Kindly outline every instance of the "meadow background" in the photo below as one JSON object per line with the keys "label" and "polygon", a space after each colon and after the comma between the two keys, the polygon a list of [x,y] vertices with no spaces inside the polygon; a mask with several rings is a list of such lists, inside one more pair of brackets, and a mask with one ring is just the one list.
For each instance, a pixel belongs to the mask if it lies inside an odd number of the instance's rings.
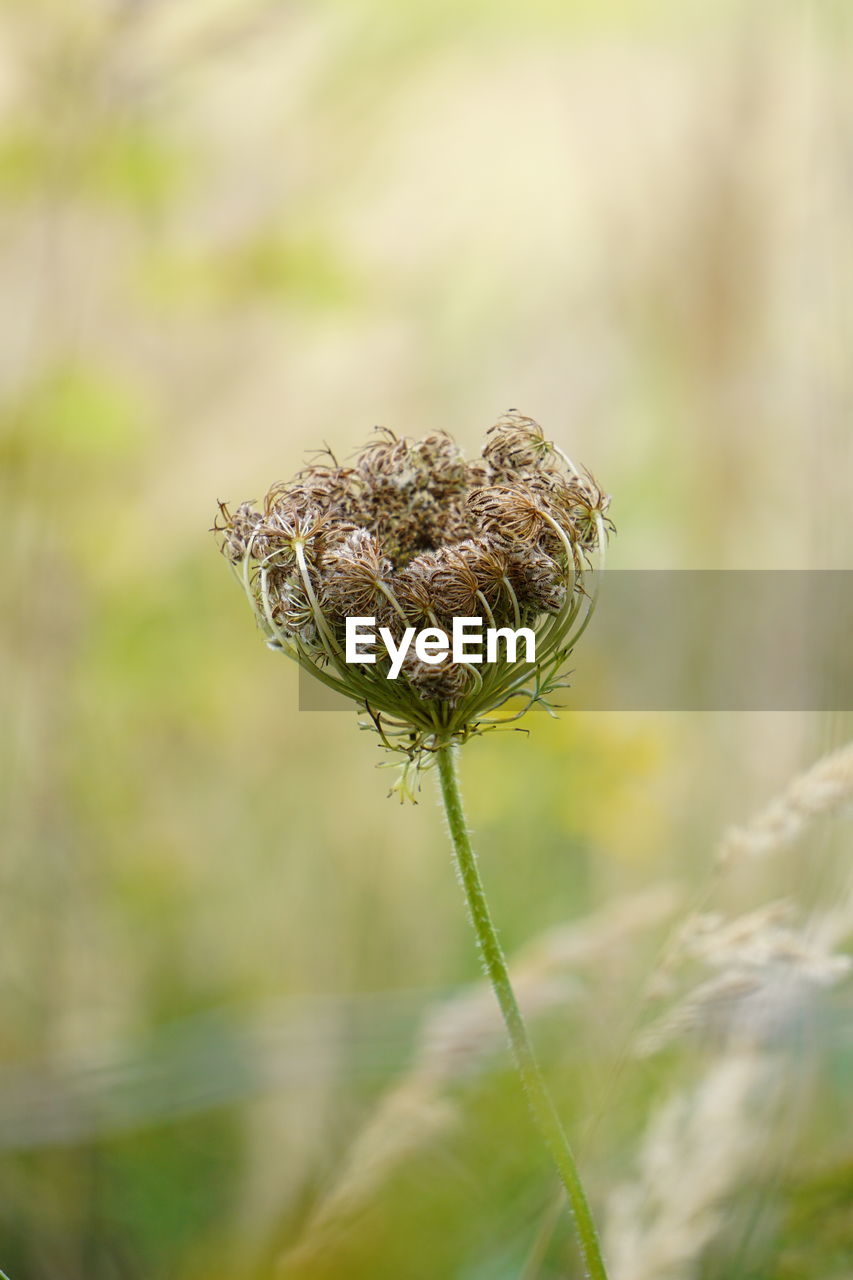
{"label": "meadow background", "polygon": [[[853,370],[853,11],[847,3],[666,0],[438,0],[424,5],[386,0],[6,0],[0,11],[0,349],[3,542],[0,1001],[0,1266],[12,1280],[240,1280],[281,1275],[306,1280],[570,1280],[580,1272],[549,1168],[530,1130],[479,973],[439,814],[428,785],[417,808],[391,802],[376,742],[343,713],[298,713],[296,672],[264,648],[209,532],[218,499],[256,498],[325,442],[345,456],[379,423],[413,435],[446,428],[470,451],[509,405],[535,417],[614,494],[611,565],[626,568],[849,568]],[[853,1276],[850,983],[843,952],[851,937],[849,715],[575,713],[466,745],[462,773],[487,887],[606,1239],[615,1280],[843,1280]],[[789,789],[791,778],[831,750],[832,761]]]}

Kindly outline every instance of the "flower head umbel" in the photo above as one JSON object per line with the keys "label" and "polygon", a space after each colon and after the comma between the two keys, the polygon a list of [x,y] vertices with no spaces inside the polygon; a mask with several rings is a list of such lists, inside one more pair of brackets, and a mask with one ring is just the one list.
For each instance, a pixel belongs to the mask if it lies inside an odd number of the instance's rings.
{"label": "flower head umbel", "polygon": [[[559,672],[591,613],[595,595],[588,589],[594,552],[602,553],[607,536],[609,497],[553,443],[533,420],[510,410],[488,431],[481,458],[467,461],[449,436],[440,432],[416,441],[382,429],[347,468],[330,456],[304,468],[292,481],[273,485],[259,508],[245,502],[233,511],[223,504],[215,527],[270,645],[288,654],[322,682],[354,700],[388,748],[405,753],[407,765],[419,766],[438,748],[519,716],[560,686]],[[377,652],[373,664],[345,661],[346,618],[372,616],[399,641],[409,628],[431,628],[448,635],[456,617],[480,617],[489,628],[529,628],[535,633],[535,662],[523,651],[477,664],[454,662],[450,653],[432,664],[407,651],[396,679],[388,679],[390,659]],[[524,699],[517,714],[498,718],[494,713],[515,697]]]}

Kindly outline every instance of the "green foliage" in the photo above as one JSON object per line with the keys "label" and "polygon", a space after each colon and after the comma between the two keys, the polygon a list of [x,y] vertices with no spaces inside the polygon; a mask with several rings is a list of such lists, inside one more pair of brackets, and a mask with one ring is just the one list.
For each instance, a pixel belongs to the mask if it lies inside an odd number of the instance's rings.
{"label": "green foliage", "polygon": [[853,1200],[853,1164],[846,1162],[840,1166],[821,1170],[792,1182],[784,1194],[784,1210],[779,1232],[779,1252],[774,1267],[774,1274],[781,1280],[807,1280],[816,1273],[828,1280],[840,1280],[849,1273],[850,1260],[853,1255],[853,1227],[849,1208]]}
{"label": "green foliage", "polygon": [[185,254],[156,253],[142,276],[143,292],[157,303],[192,305],[202,309],[248,306],[269,302],[292,308],[335,309],[348,306],[358,300],[360,290],[352,271],[348,269],[328,239],[315,233],[301,237],[272,228],[259,230],[233,243],[201,253],[196,250]]}
{"label": "green foliage", "polygon": [[103,460],[114,460],[138,451],[144,440],[145,418],[135,390],[105,369],[79,361],[66,361],[50,369],[21,392],[6,412],[7,432],[6,447],[16,453],[23,448],[32,456],[43,455],[72,466],[91,465]]}

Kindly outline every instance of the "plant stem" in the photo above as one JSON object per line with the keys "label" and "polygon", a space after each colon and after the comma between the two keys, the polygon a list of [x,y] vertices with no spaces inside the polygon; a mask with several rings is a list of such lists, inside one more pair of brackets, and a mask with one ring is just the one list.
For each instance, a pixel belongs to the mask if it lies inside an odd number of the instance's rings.
{"label": "plant stem", "polygon": [[488,976],[498,1001],[508,1033],[515,1063],[523,1084],[534,1119],[555,1163],[569,1200],[579,1245],[589,1280],[608,1280],[595,1226],[570,1145],[534,1054],[530,1038],[511,984],[504,955],[491,918],[475,855],[468,834],[457,775],[455,755],[457,747],[446,743],[438,749],[440,785],[459,877],[465,893],[469,912]]}

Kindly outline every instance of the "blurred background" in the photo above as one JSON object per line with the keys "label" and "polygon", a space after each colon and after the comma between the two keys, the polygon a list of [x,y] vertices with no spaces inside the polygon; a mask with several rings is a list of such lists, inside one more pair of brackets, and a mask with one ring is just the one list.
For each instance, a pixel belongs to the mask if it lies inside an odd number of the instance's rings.
{"label": "blurred background", "polygon": [[[379,423],[413,435],[446,428],[471,452],[508,406],[533,416],[613,493],[611,565],[627,568],[850,568],[853,233],[853,9],[842,0],[697,4],[694,0],[459,0],[422,5],[376,0],[6,0],[0,11],[0,438],[5,557],[2,591],[2,925],[0,940],[0,1266],[12,1280],[245,1280],[276,1275],[323,1280],[567,1280],[581,1274],[548,1164],[532,1135],[479,972],[431,783],[416,808],[396,805],[377,744],[347,713],[298,713],[296,672],[266,650],[209,532],[217,501],[256,498],[325,442],[344,457]],[[573,714],[571,710],[465,747],[463,780],[487,886],[619,1280],[842,1280],[853,1276],[850,980],[850,717],[839,714]]]}

